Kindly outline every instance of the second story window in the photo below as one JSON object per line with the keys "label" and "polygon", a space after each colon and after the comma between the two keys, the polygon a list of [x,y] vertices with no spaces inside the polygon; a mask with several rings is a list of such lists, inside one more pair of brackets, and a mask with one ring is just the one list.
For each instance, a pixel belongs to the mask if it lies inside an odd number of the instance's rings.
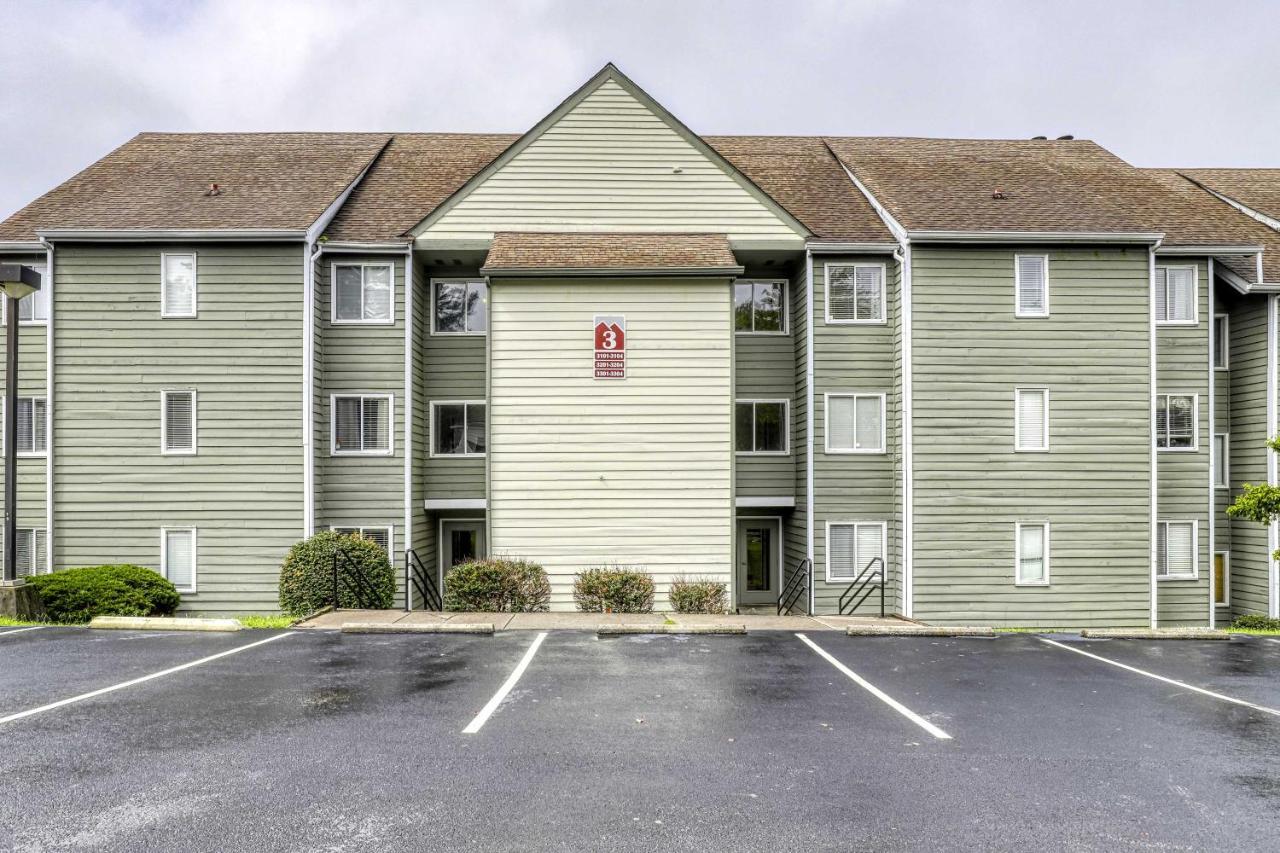
{"label": "second story window", "polygon": [[1223,370],[1229,368],[1229,317],[1225,314],[1217,314],[1214,319],[1213,336],[1213,365],[1215,369]]}
{"label": "second story window", "polygon": [[[40,289],[20,300],[18,306],[19,323],[45,324],[49,320],[50,290],[44,264],[32,264],[31,268],[40,274],[41,280]],[[7,310],[7,298],[5,301]]]}
{"label": "second story window", "polygon": [[1049,391],[1044,388],[1017,388],[1015,392],[1015,451],[1047,451],[1049,447]]}
{"label": "second story window", "polygon": [[196,393],[191,390],[164,390],[162,394],[162,453],[172,455],[192,455],[196,453]]}
{"label": "second story window", "polygon": [[487,332],[488,302],[487,283],[482,280],[436,280],[434,284],[432,330],[434,334],[483,334]]}
{"label": "second story window", "polygon": [[739,453],[762,453],[783,454],[787,453],[787,402],[783,400],[762,400],[758,401],[740,401],[735,403],[735,451]]}
{"label": "second story window", "polygon": [[331,455],[361,454],[366,455],[392,455],[392,395],[332,395],[331,400]]}
{"label": "second story window", "polygon": [[1196,395],[1178,394],[1159,394],[1156,398],[1156,446],[1162,450],[1194,450],[1196,446],[1196,416],[1197,400]]}
{"label": "second story window", "polygon": [[486,404],[482,401],[438,401],[431,404],[432,456],[483,456],[486,451]]}
{"label": "second story window", "polygon": [[196,257],[194,253],[166,253],[162,256],[162,294],[161,317],[166,318],[188,318],[197,316],[197,284]]}
{"label": "second story window", "polygon": [[760,281],[740,280],[734,284],[734,327],[736,332],[747,333],[781,334],[786,332],[785,291],[785,281]]}
{"label": "second story window", "polygon": [[1160,324],[1181,325],[1194,325],[1197,321],[1196,304],[1197,300],[1196,271],[1195,267],[1157,267],[1155,273],[1155,306],[1156,322]]}
{"label": "second story window", "polygon": [[1016,255],[1015,262],[1016,316],[1021,318],[1049,317],[1048,262],[1047,255]]}
{"label": "second story window", "polygon": [[885,406],[886,398],[884,394],[827,394],[825,401],[826,423],[826,453],[885,453]]}
{"label": "second story window", "polygon": [[394,323],[393,266],[389,264],[336,264],[333,268],[332,318],[335,323]]}
{"label": "second story window", "polygon": [[45,398],[22,397],[18,399],[17,422],[17,454],[21,456],[44,456],[47,451],[47,403]]}
{"label": "second story window", "polygon": [[827,323],[882,323],[886,321],[885,268],[883,264],[829,264],[825,266]]}

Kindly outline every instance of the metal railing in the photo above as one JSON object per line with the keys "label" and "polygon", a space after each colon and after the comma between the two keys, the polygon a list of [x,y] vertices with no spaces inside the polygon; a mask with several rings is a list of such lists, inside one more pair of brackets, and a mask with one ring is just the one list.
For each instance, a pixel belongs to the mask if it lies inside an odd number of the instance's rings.
{"label": "metal railing", "polygon": [[779,595],[777,609],[777,614],[790,613],[796,603],[808,590],[808,583],[812,568],[812,562],[807,557],[798,562],[795,570],[786,581]]}
{"label": "metal railing", "polygon": [[878,585],[880,592],[880,617],[884,618],[886,614],[885,599],[886,576],[883,558],[875,557],[870,560],[864,568],[843,592],[839,600],[838,613],[842,615],[850,615],[872,594],[874,585]]}
{"label": "metal railing", "polygon": [[335,610],[345,606],[360,609],[374,609],[384,606],[377,590],[356,564],[351,561],[340,548],[334,550],[332,560],[332,604]]}
{"label": "metal railing", "polygon": [[412,610],[412,593],[415,588],[423,603],[423,609],[435,611],[443,610],[442,591],[434,575],[421,560],[413,549],[406,549],[405,554],[405,571],[407,580],[405,610]]}

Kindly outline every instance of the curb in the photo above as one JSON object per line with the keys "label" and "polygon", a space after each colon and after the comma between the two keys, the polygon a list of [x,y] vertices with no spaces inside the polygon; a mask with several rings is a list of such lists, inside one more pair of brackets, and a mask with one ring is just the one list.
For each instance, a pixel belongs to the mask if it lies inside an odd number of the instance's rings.
{"label": "curb", "polygon": [[244,630],[243,625],[236,619],[173,617],[141,617],[97,616],[89,622],[88,627],[92,629],[145,630],[212,632],[223,632]]}
{"label": "curb", "polygon": [[1156,640],[1230,640],[1232,635],[1225,631],[1203,628],[1175,628],[1173,629],[1084,629],[1080,632],[1082,638],[1093,639],[1133,639]]}
{"label": "curb", "polygon": [[438,624],[361,623],[343,623],[340,627],[340,633],[369,634],[464,634],[491,635],[496,632],[493,623],[455,623],[443,622]]}
{"label": "curb", "polygon": [[847,636],[951,637],[995,637],[996,633],[991,627],[971,626],[953,626],[903,625],[905,626],[847,626],[845,632]]}
{"label": "curb", "polygon": [[667,625],[601,625],[596,629],[597,636],[648,635],[745,635],[747,631],[745,624],[723,625]]}

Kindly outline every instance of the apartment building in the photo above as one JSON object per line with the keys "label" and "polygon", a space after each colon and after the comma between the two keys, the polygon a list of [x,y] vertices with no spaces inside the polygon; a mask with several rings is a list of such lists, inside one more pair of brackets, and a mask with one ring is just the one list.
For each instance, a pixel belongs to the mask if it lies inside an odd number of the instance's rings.
{"label": "apartment building", "polygon": [[26,573],[117,561],[152,566],[175,582],[192,612],[272,610],[280,562],[291,543],[322,528],[358,531],[381,542],[404,572],[401,603],[424,607],[415,577],[485,553],[531,558],[549,571],[555,609],[572,608],[572,575],[596,565],[640,566],[655,575],[660,608],[672,578],[688,575],[724,580],[734,606],[824,613],[877,611],[882,580],[888,610],[926,621],[1034,626],[1208,625],[1250,612],[1278,614],[1277,530],[1227,519],[1224,508],[1245,483],[1278,482],[1266,438],[1276,433],[1276,294],[1280,292],[1280,171],[1138,169],[1088,141],[698,136],[610,64],[525,134],[141,134],[0,224],[0,258],[38,266],[46,285],[20,305],[19,550]]}

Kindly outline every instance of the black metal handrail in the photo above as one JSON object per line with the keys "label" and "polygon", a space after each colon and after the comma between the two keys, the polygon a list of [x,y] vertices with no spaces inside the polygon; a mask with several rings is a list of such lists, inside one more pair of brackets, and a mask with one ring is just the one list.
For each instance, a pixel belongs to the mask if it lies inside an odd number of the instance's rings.
{"label": "black metal handrail", "polygon": [[406,577],[410,586],[407,590],[405,607],[406,611],[412,609],[412,589],[416,588],[426,610],[439,611],[443,609],[442,592],[433,573],[429,571],[413,549],[406,549],[405,554]]}
{"label": "black metal handrail", "polygon": [[808,579],[812,569],[812,562],[807,557],[798,562],[795,570],[784,585],[779,595],[777,608],[777,612],[779,616],[785,612],[789,613],[799,599],[808,590]]}
{"label": "black metal handrail", "polygon": [[884,560],[879,557],[873,557],[843,592],[839,600],[838,611],[839,615],[849,615],[859,607],[872,593],[877,577],[880,591],[880,617],[884,618],[886,614],[885,601],[886,574]]}
{"label": "black metal handrail", "polygon": [[350,595],[355,607],[359,609],[376,608],[380,606],[380,598],[376,589],[356,564],[351,561],[341,548],[335,548],[332,559],[332,606],[339,610],[343,586]]}

